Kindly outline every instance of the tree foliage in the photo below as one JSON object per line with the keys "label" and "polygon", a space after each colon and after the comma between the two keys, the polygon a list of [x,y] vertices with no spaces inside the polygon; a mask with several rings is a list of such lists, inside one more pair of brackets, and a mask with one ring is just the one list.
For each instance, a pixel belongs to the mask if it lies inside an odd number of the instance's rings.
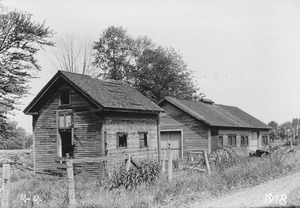
{"label": "tree foliage", "polygon": [[279,134],[281,138],[290,138],[288,137],[292,136],[293,133],[292,122],[288,121],[283,123],[279,126]]}
{"label": "tree foliage", "polygon": [[95,60],[95,64],[101,71],[98,76],[100,76],[106,79],[125,80],[128,78],[128,74],[132,66],[130,62],[132,53],[132,47],[133,39],[128,35],[126,30],[121,27],[116,27],[112,26],[104,30],[99,40],[95,42],[94,48],[96,52],[94,54]]}
{"label": "tree foliage", "polygon": [[6,135],[9,135],[9,137],[5,137],[1,139],[0,140],[0,149],[15,149],[28,148],[33,144],[33,140],[32,135],[26,132],[26,130],[21,127],[19,127],[17,122],[15,121],[8,121],[6,127],[7,128]]}
{"label": "tree foliage", "polygon": [[277,122],[273,121],[272,121],[268,123],[268,127],[269,126],[273,128],[269,131],[269,136],[271,140],[271,141],[275,141],[274,140],[279,138],[280,133],[279,128],[279,124]]}
{"label": "tree foliage", "polygon": [[162,99],[166,96],[170,96],[184,98],[191,98],[193,93],[195,92],[195,88],[193,84],[191,76],[191,72],[187,69],[187,65],[183,62],[182,58],[174,49],[170,48],[166,49],[161,47],[158,47],[154,49],[148,49],[144,51],[142,55],[138,58],[136,67],[133,71],[134,82],[133,86],[143,94],[149,98],[153,101],[157,102]]}
{"label": "tree foliage", "polygon": [[6,120],[7,113],[15,109],[19,98],[27,92],[28,90],[27,82],[34,77],[33,73],[34,69],[39,71],[40,67],[37,62],[36,55],[42,45],[43,46],[47,45],[50,46],[54,43],[48,40],[54,35],[52,30],[45,26],[45,22],[41,23],[37,23],[32,20],[30,14],[14,11],[7,11],[0,8],[1,11],[0,16],[0,117],[1,123],[0,128],[0,136],[5,136],[5,132],[7,131]]}
{"label": "tree foliage", "polygon": [[94,46],[95,51],[95,65],[103,71],[103,73],[99,75],[105,79],[124,80],[130,82],[132,86],[154,102],[157,102],[166,96],[178,97],[191,99],[194,92],[197,91],[192,79],[192,71],[190,71],[180,55],[172,48],[165,48],[154,44],[151,39],[144,37],[139,37],[135,39],[128,35],[126,30],[121,27],[115,27],[111,26],[103,32],[101,36]]}

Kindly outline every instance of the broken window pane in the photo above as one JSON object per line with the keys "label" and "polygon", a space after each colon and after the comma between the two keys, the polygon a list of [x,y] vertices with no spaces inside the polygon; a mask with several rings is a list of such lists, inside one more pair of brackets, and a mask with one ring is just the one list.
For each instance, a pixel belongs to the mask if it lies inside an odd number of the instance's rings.
{"label": "broken window pane", "polygon": [[147,132],[141,132],[139,133],[140,147],[147,147],[148,146],[147,141]]}
{"label": "broken window pane", "polygon": [[118,143],[118,147],[127,147],[127,134],[123,134],[119,133],[117,135]]}
{"label": "broken window pane", "polygon": [[60,93],[60,104],[63,105],[70,104],[70,95],[69,91],[63,91],[61,92]]}

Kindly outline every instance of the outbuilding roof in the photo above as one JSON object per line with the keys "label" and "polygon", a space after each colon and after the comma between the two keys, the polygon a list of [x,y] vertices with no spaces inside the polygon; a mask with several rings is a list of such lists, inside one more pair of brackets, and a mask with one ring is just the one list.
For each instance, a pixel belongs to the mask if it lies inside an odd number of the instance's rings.
{"label": "outbuilding roof", "polygon": [[212,127],[227,127],[242,128],[259,129],[263,129],[267,130],[271,129],[270,127],[261,121],[247,113],[237,107],[217,104],[198,101],[194,101],[174,98],[170,97],[167,97],[158,104],[162,106],[164,102],[168,102],[197,119],[203,122]]}
{"label": "outbuilding roof", "polygon": [[117,109],[121,110],[157,112],[156,113],[163,111],[163,109],[158,106],[150,100],[133,88],[127,83],[122,81],[110,80],[101,80],[85,75],[74,73],[62,71],[58,71],[54,76],[45,86],[32,101],[24,110],[24,113],[30,114],[31,112],[35,112],[39,107],[45,98],[47,94],[56,91],[52,89],[56,85],[56,89],[63,83],[68,83],[82,95],[91,102],[95,105],[104,110],[112,110]]}

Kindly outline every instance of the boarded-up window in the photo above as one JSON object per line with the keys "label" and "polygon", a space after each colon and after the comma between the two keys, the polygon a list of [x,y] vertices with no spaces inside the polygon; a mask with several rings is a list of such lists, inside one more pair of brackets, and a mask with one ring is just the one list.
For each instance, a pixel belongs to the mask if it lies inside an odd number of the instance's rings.
{"label": "boarded-up window", "polygon": [[65,119],[64,115],[60,115],[59,118],[59,128],[64,128],[65,126]]}
{"label": "boarded-up window", "polygon": [[117,148],[127,147],[127,139],[128,135],[129,134],[125,133],[118,132],[117,135]]}
{"label": "boarded-up window", "polygon": [[139,137],[140,145],[141,149],[143,147],[147,147],[148,145],[147,136],[147,132],[139,132]]}
{"label": "boarded-up window", "polygon": [[236,135],[228,135],[228,145],[231,146],[236,146]]}
{"label": "boarded-up window", "polygon": [[218,138],[218,146],[223,146],[223,136],[221,134]]}
{"label": "boarded-up window", "polygon": [[241,146],[248,146],[249,142],[248,140],[248,136],[244,135],[242,135],[241,138]]}
{"label": "boarded-up window", "polygon": [[72,126],[72,117],[69,113],[69,115],[65,115],[65,127],[67,128]]}
{"label": "boarded-up window", "polygon": [[73,124],[72,118],[72,114],[70,113],[60,113],[59,116],[59,128],[71,128]]}
{"label": "boarded-up window", "polygon": [[61,105],[65,105],[70,104],[70,92],[68,91],[61,91],[60,94],[60,103]]}

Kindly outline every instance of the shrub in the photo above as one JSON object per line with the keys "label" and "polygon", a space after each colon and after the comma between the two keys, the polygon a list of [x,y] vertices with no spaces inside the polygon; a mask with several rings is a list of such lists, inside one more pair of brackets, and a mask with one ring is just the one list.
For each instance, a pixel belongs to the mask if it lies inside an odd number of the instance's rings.
{"label": "shrub", "polygon": [[146,183],[153,182],[158,176],[160,172],[160,165],[156,162],[152,161],[148,162],[145,161],[140,163],[140,167],[136,168],[132,166],[127,172],[123,164],[119,169],[113,171],[111,179],[109,181],[109,186],[108,184],[110,190],[118,188],[122,186],[123,186],[127,189],[130,189],[135,188],[142,183]]}
{"label": "shrub", "polygon": [[214,168],[218,169],[216,170],[219,171],[223,171],[223,170],[233,166],[234,165],[238,163],[238,157],[236,153],[232,148],[228,147],[220,147],[212,152],[209,156],[215,159]]}

